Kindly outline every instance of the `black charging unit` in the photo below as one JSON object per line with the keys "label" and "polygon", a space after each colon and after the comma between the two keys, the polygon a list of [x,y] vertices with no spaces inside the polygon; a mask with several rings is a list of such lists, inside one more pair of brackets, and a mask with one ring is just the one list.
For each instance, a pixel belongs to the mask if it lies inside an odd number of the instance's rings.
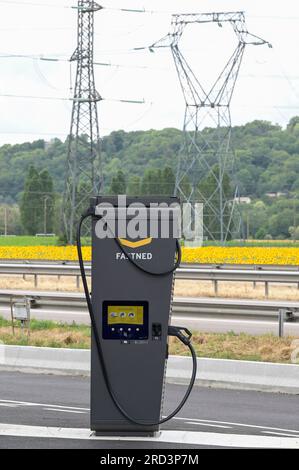
{"label": "black charging unit", "polygon": [[[77,241],[79,259],[83,283],[92,324],[91,367],[91,429],[98,434],[111,435],[153,435],[159,430],[159,426],[177,414],[190,395],[196,376],[196,356],[190,341],[191,333],[185,328],[170,326],[175,271],[181,260],[180,245],[174,232],[176,212],[173,207],[179,207],[179,201],[175,198],[125,198],[125,203],[120,203],[118,197],[99,196],[91,199],[90,207],[82,217],[78,228]],[[188,347],[193,358],[193,370],[189,386],[180,404],[169,416],[162,418],[166,370],[168,354],[168,336],[176,336]],[[148,236],[140,238],[121,237],[118,232],[118,222],[132,223],[133,215],[128,215],[127,208],[142,205],[145,222],[149,230]],[[86,280],[81,245],[81,230],[83,222],[89,216],[92,221],[92,274],[91,295]],[[160,226],[155,237],[150,236],[150,222],[157,219]],[[101,223],[103,229],[103,217],[107,231],[107,237],[101,239],[98,235],[97,224]],[[97,208],[106,206],[110,209],[105,216],[99,214]],[[162,235],[162,222],[168,224],[168,236]]]}

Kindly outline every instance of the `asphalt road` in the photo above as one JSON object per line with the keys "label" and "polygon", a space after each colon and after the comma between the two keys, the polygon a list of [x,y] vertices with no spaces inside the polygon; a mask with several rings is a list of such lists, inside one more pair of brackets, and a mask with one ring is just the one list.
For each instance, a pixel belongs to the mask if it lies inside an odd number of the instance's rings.
{"label": "asphalt road", "polygon": [[[11,448],[77,448],[108,449],[167,449],[237,447],[299,447],[299,397],[292,395],[200,388],[196,386],[189,400],[178,417],[163,426],[161,436],[150,440],[135,439],[131,440],[124,438],[114,440],[107,438],[98,438],[90,437],[89,424],[89,379],[78,377],[29,374],[10,372],[0,372],[0,449]],[[167,385],[164,414],[168,414],[176,405],[184,393],[185,387],[177,385]]]}
{"label": "asphalt road", "polygon": [[[197,330],[202,331],[220,333],[231,331],[237,333],[244,333],[258,335],[273,333],[278,334],[278,321],[245,320],[238,318],[221,318],[217,317],[213,318],[202,315],[200,318],[188,317],[188,315],[173,315],[172,317],[172,323],[176,324],[180,323],[189,328],[195,331]],[[66,323],[76,322],[78,324],[90,324],[89,317],[87,311],[77,311],[73,312],[69,310],[47,310],[31,309],[31,317],[37,319],[44,319]],[[286,322],[284,327],[285,335],[299,336],[299,323]],[[0,308],[0,315],[7,319],[11,318],[10,308]]]}

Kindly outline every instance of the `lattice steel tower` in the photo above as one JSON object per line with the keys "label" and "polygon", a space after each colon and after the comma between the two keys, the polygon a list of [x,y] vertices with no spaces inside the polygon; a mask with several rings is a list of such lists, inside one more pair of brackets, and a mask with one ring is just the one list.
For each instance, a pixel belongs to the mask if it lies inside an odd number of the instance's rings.
{"label": "lattice steel tower", "polygon": [[100,157],[100,145],[97,103],[101,98],[95,87],[94,68],[94,13],[103,8],[94,1],[78,0],[78,26],[77,47],[70,60],[77,62],[77,66],[70,131],[68,146],[67,162],[63,209],[63,217],[64,231],[68,242],[72,244],[74,240],[75,227],[83,208],[87,207],[90,194],[98,194],[101,186],[102,178],[102,173]]}
{"label": "lattice steel tower", "polygon": [[[180,153],[176,181],[176,192],[183,201],[192,202],[198,201],[203,203],[203,226],[204,234],[208,239],[217,240],[223,243],[232,237],[240,235],[240,218],[236,209],[236,197],[238,193],[238,186],[234,179],[233,172],[233,154],[230,143],[231,137],[231,124],[230,105],[243,56],[244,50],[247,44],[260,45],[269,43],[258,37],[248,33],[243,12],[233,12],[221,13],[184,14],[172,15],[171,32],[150,47],[151,49],[170,46],[185,101],[184,134],[184,142]],[[233,29],[237,38],[237,44],[235,49],[229,57],[225,66],[210,88],[205,89],[181,51],[179,45],[182,36],[187,26],[201,23],[215,23],[221,26],[227,22]],[[214,130],[204,127],[208,120],[213,122]],[[203,63],[202,67],[209,66]]]}

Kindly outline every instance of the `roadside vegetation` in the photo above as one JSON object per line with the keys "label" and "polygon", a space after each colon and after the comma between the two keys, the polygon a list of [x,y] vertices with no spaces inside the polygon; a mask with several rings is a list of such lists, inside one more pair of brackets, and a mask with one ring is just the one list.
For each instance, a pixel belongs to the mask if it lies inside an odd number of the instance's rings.
{"label": "roadside vegetation", "polygon": [[[235,176],[242,199],[240,207],[243,213],[244,231],[248,238],[275,240],[299,240],[298,210],[299,206],[299,183],[298,166],[299,144],[299,116],[293,116],[285,128],[267,121],[257,120],[232,128],[233,146],[235,153]],[[62,141],[56,138],[48,142],[41,140],[12,145],[6,144],[0,146],[0,233],[16,234],[60,233],[62,198],[65,176],[65,156],[67,152],[68,140]],[[156,130],[125,132],[121,130],[113,132],[102,139],[102,156],[105,185],[105,190],[111,194],[145,195],[152,194],[173,194],[175,175],[183,139],[183,133],[179,129],[168,128],[161,130]],[[207,176],[201,180],[198,190],[207,197],[213,197],[216,183]],[[198,139],[212,140],[219,138],[219,129],[206,128],[198,133]],[[225,193],[234,197],[232,185],[228,175],[224,175]],[[217,155],[208,154],[211,167],[217,165]],[[190,183],[187,178],[184,184],[187,190]],[[206,208],[206,215],[210,209]]]}
{"label": "roadside vegetation", "polygon": [[[273,335],[254,336],[246,334],[237,334],[230,332],[223,334],[194,332],[193,339],[193,343],[198,357],[202,357],[270,362],[283,363],[291,363],[291,353],[299,346],[299,340],[292,337],[279,338]],[[69,325],[50,321],[45,321],[31,320],[31,330],[29,340],[24,332],[23,335],[18,327],[15,336],[13,336],[10,322],[0,317],[0,341],[7,345],[16,345],[61,348],[90,349],[90,326],[73,324]],[[188,355],[188,349],[174,338],[170,338],[170,354],[175,355]]]}
{"label": "roadside vegetation", "polygon": [[7,345],[18,345],[43,347],[64,348],[87,349],[90,347],[90,327],[87,325],[83,325],[71,324],[71,325],[44,320],[36,320],[32,319],[30,325],[30,336],[28,340],[26,329],[22,332],[19,326],[15,328],[15,334],[13,336],[11,322],[0,317],[0,341]]}
{"label": "roadside vegetation", "polygon": [[[265,247],[231,247],[210,246],[208,247],[197,247],[193,248],[187,247],[182,247],[182,259],[183,263],[223,264],[236,264],[299,265],[299,250],[295,247],[283,247],[277,246],[273,247],[269,246]],[[77,261],[77,250],[75,246],[48,246],[50,245],[22,246],[13,244],[9,246],[0,246],[0,259],[48,260],[73,261]],[[91,246],[83,246],[83,255],[86,260],[91,260]]]}
{"label": "roadside vegetation", "polygon": [[[266,298],[264,283],[257,282],[255,286],[252,282],[244,282],[222,281],[218,283],[218,296],[222,298],[255,299],[264,300],[267,298],[270,300],[280,300],[299,301],[299,290],[296,284],[288,284],[272,283],[268,286],[269,294]],[[42,276],[38,276],[38,286],[35,287],[34,275],[0,275],[0,289],[27,290],[33,291],[35,290],[65,292],[83,292],[82,283],[80,280],[80,286],[77,288],[76,278],[71,276]],[[184,280],[178,279],[175,282],[175,296],[180,297],[215,297],[215,287],[211,281]]]}
{"label": "roadside vegetation", "polygon": [[[0,246],[6,247],[15,247],[58,246],[62,244],[58,236],[41,236],[19,235],[10,235],[6,236],[0,235]],[[226,247],[262,247],[267,248],[271,247],[292,248],[299,248],[299,240],[254,240],[248,239],[250,240],[231,240],[226,242]],[[209,240],[210,241],[204,242],[204,246],[217,246],[217,242]],[[90,240],[83,238],[83,244],[90,245]]]}
{"label": "roadside vegetation", "polygon": [[23,236],[0,236],[0,246],[5,247],[14,247],[14,246],[18,247],[41,246],[52,246],[58,244],[58,237],[48,237],[38,236],[40,237],[32,236]]}

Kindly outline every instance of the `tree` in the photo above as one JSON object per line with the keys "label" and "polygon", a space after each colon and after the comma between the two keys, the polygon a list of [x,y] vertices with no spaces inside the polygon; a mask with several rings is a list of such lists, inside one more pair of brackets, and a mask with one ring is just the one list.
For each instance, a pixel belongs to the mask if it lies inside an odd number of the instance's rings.
{"label": "tree", "polygon": [[291,227],[294,219],[294,215],[293,210],[289,209],[285,209],[285,210],[281,212],[271,216],[269,220],[269,230],[273,237],[279,238],[284,237],[282,238],[287,238],[289,235],[289,227]]}
{"label": "tree", "polygon": [[120,169],[112,179],[110,189],[110,194],[114,195],[125,194],[126,192],[126,182],[124,174]]}
{"label": "tree", "polygon": [[41,189],[40,178],[38,173],[34,166],[30,166],[28,174],[26,179],[25,184],[24,190],[20,207],[21,217],[21,221],[26,233],[30,235],[35,235],[39,231],[41,216],[41,210],[40,197]]}
{"label": "tree", "polygon": [[256,234],[256,239],[262,240],[265,239],[267,234],[265,229],[262,227],[260,227]]}
{"label": "tree", "polygon": [[299,116],[293,116],[295,117],[291,118],[287,126],[287,130],[292,133],[294,132],[298,133],[299,131]]}
{"label": "tree", "polygon": [[164,194],[169,196],[173,196],[175,188],[175,176],[173,171],[171,167],[167,166],[163,169],[162,175],[162,179],[161,190],[162,190],[161,194]]}
{"label": "tree", "polygon": [[43,228],[42,233],[53,233],[53,228],[54,206],[55,203],[53,185],[53,181],[47,169],[42,170],[39,176],[40,178],[40,183],[42,190],[41,196],[43,205]]}
{"label": "tree", "polygon": [[162,170],[153,168],[149,168],[145,170],[142,180],[141,187],[141,193],[144,195],[159,195],[163,194],[163,190],[162,185],[163,187],[162,176]]}
{"label": "tree", "polygon": [[[185,175],[181,181],[180,183],[181,195],[182,200],[183,198],[182,194],[186,195],[185,196],[186,201],[187,200],[190,194],[192,189],[190,181],[187,175]],[[183,202],[185,202],[185,200],[180,201]],[[202,201],[200,200],[199,200],[200,202]]]}
{"label": "tree", "polygon": [[20,211],[18,205],[14,204],[0,204],[0,235],[7,233],[9,235],[18,235],[22,234],[22,227],[20,219]]}
{"label": "tree", "polygon": [[299,239],[299,228],[298,226],[296,227],[293,226],[289,227],[289,232],[291,236],[291,237],[294,241]]}
{"label": "tree", "polygon": [[128,183],[127,194],[130,196],[136,196],[140,195],[141,191],[141,179],[139,176],[135,175],[133,176],[131,176]]}
{"label": "tree", "polygon": [[34,166],[30,166],[28,174],[26,179],[20,207],[22,225],[26,233],[30,235],[34,235],[37,233],[44,233],[45,228],[48,233],[53,231],[53,222],[54,200],[53,181],[48,171],[44,170],[40,173],[36,170]]}
{"label": "tree", "polygon": [[[276,238],[282,233],[277,233],[277,222],[272,220],[269,228],[270,218],[283,212],[287,209],[293,210],[293,197],[299,198],[294,193],[299,193],[299,116],[293,116],[286,129],[265,121],[253,121],[241,126],[235,126],[232,130],[233,145],[235,149],[236,159],[235,171],[241,196],[250,196],[252,202],[248,208],[250,233],[255,237],[260,227]],[[120,169],[128,179],[127,193],[132,194],[156,194],[169,195],[173,194],[174,178],[171,169],[176,172],[183,136],[182,132],[177,129],[126,132],[120,130],[103,137],[102,154],[104,181],[110,182],[101,189],[107,195],[113,188],[113,193],[125,193],[125,176],[118,182],[117,175]],[[64,142],[56,138],[49,142],[38,141],[12,145],[8,144],[0,146],[0,203],[11,205],[22,202],[26,176],[30,166],[47,170],[53,179],[53,191],[57,194],[62,194],[64,189],[65,155],[69,139]],[[217,129],[210,127],[198,132],[199,143],[204,137],[210,140],[217,138]],[[191,192],[190,180],[194,181],[196,175],[191,175],[180,182],[180,186],[187,199]],[[43,225],[44,201],[41,201],[40,208],[41,212],[38,217],[41,222],[41,226],[33,228],[31,220],[25,231],[44,231]],[[208,191],[208,171],[203,167],[201,175],[203,190]],[[207,151],[207,158],[210,167],[217,163],[215,154]],[[286,193],[285,197],[266,197],[266,193],[280,193]],[[284,236],[290,237],[287,227],[299,225],[292,220],[284,231]],[[254,207],[256,200],[264,201],[265,209]],[[85,209],[88,202],[85,198],[78,209],[78,213]],[[82,174],[77,186],[81,189],[85,183]],[[83,159],[84,153],[84,145],[79,145],[79,152]],[[32,206],[38,202],[35,197],[27,204]],[[213,217],[205,207],[205,217]],[[51,221],[47,220],[47,231],[51,229]],[[200,200],[200,190],[193,198]],[[32,219],[35,215],[29,212],[26,217]],[[82,141],[86,142],[86,136],[81,136]],[[46,189],[39,188],[41,195]],[[284,198],[284,207],[279,201]],[[111,188],[113,178],[115,187]],[[55,197],[55,208],[58,201]]]}

